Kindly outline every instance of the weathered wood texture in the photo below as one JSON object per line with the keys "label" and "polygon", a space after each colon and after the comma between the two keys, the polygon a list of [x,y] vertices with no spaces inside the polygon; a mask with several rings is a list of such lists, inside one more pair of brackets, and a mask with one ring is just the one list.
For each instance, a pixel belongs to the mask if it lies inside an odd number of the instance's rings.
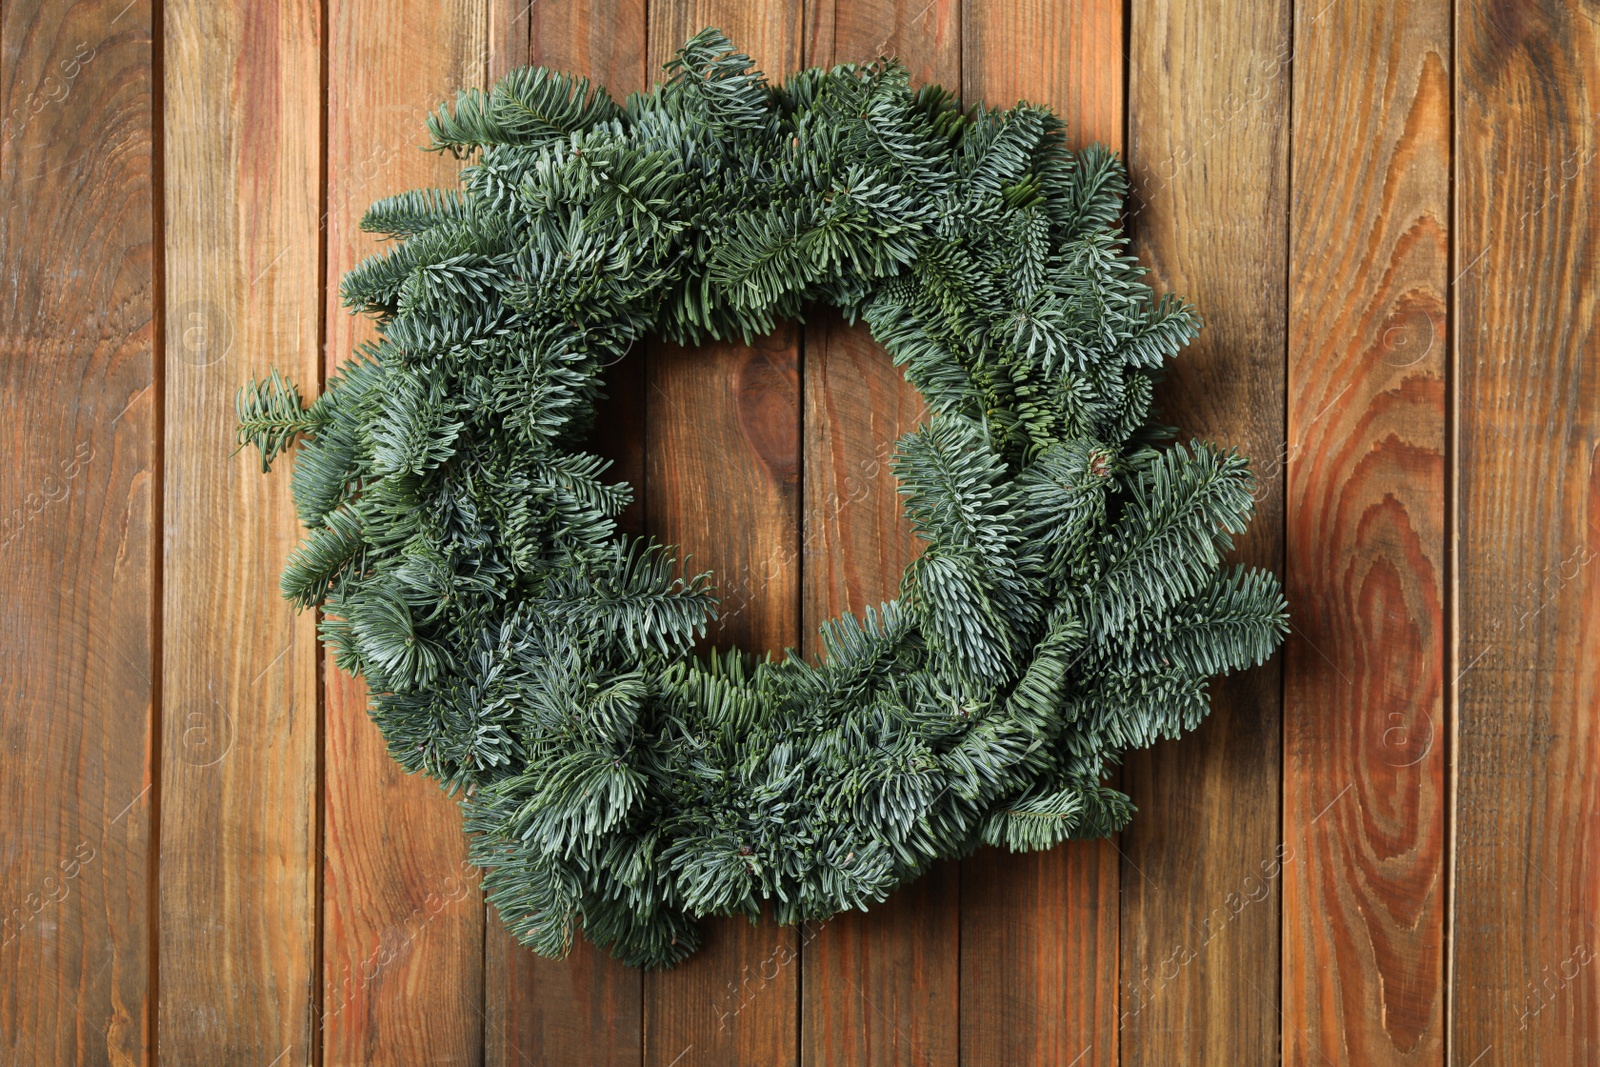
{"label": "weathered wood texture", "polygon": [[153,748],[160,503],[159,440],[160,382],[155,359],[159,258],[154,184],[152,14],[148,4],[46,2],[0,6],[0,375],[5,473],[0,478],[0,911],[0,1061],[7,1063],[143,1064],[151,1061],[150,855],[154,829]]}
{"label": "weathered wood texture", "polygon": [[[572,0],[559,4],[535,4],[528,8],[531,35],[527,51],[530,63],[578,73],[605,88],[619,104],[631,93],[648,89],[662,75],[658,66],[647,67],[646,46],[648,23],[646,0]],[[647,436],[647,345],[642,344],[606,373],[605,396],[597,413],[594,447],[597,453],[613,461],[611,476],[634,487],[633,500],[620,517],[620,525],[628,534],[643,534],[646,496],[645,455]],[[496,5],[508,3],[521,7],[526,0],[491,0]]]}
{"label": "weathered wood texture", "polygon": [[1120,0],[1070,0],[1064,4],[1045,0],[962,0],[963,43],[962,48],[963,95],[970,101],[1004,109],[1022,101],[1050,106],[1069,123],[1068,139],[1079,147],[1100,142],[1121,151],[1126,123],[1126,8]]}
{"label": "weathered wood texture", "polygon": [[[1295,623],[1284,662],[1283,1046],[1285,1063],[1443,1064],[1445,889],[1445,462],[1451,34],[1448,5],[1435,2],[1312,2],[1297,7],[1289,307],[1286,570]],[[1351,85],[1362,85],[1362,106],[1351,106]]]}
{"label": "weathered wood texture", "polygon": [[[479,1061],[483,1042],[483,906],[455,804],[430,781],[405,774],[388,755],[383,740],[366,713],[365,688],[334,668],[325,662],[324,822],[323,1063],[329,1067],[350,1063],[453,1064]],[[486,0],[368,2],[328,0],[326,241],[326,364],[329,371],[352,354],[357,343],[374,335],[369,319],[351,316],[338,304],[338,279],[364,257],[380,250],[380,241],[357,230],[360,218],[372,200],[418,186],[453,184],[460,164],[447,155],[425,153],[425,117],[462,87],[481,86],[487,77],[489,13]]]}
{"label": "weathered wood texture", "polygon": [[1600,364],[1596,357],[1596,258],[1600,237],[1596,174],[1600,31],[1593,5],[1551,1],[1518,5],[1459,4],[1456,10],[1455,310],[1456,332],[1458,676],[1458,721],[1451,1062],[1484,1065],[1593,1062],[1600,1047],[1600,968],[1594,967],[1600,906],[1600,823],[1600,570],[1592,565],[1600,549]]}
{"label": "weathered wood texture", "polygon": [[[1253,458],[1259,481],[1256,516],[1248,533],[1236,542],[1235,557],[1282,573],[1284,392],[1291,10],[1286,0],[1239,0],[1205,5],[1177,0],[1139,0],[1131,7],[1128,152],[1135,195],[1131,222],[1137,251],[1158,290],[1179,293],[1203,312],[1207,327],[1175,364],[1157,402],[1182,435],[1224,442]],[[1281,670],[1277,660],[1213,685],[1212,716],[1194,735],[1128,757],[1123,782],[1140,812],[1124,835],[1121,1040],[1124,1064],[1265,1064],[1277,1059],[1279,1024],[1279,847]],[[1251,887],[1265,880],[1266,895],[1254,902]]]}
{"label": "weathered wood texture", "polygon": [[[648,348],[646,471],[646,529],[661,540],[678,546],[690,569],[715,571],[723,613],[710,634],[711,643],[760,653],[800,647],[800,562],[801,370],[798,326],[786,325],[753,345],[715,343],[688,350],[662,343]],[[799,1011],[798,934],[765,918],[755,926],[739,918],[707,921],[705,948],[676,969],[645,976],[645,1063],[656,1066],[791,1061],[797,1055]],[[802,8],[779,0],[653,0],[649,5],[648,53],[652,79],[681,43],[707,24],[724,29],[770,78],[781,79],[801,66]]]}
{"label": "weathered wood texture", "polygon": [[[1594,178],[1600,25],[1581,2],[1121,0],[382,0],[7,1],[0,5],[0,384],[8,416],[0,508],[0,1062],[9,1063],[493,1064],[955,1063],[1463,1065],[1590,1062],[1600,1055],[1596,847],[1600,616]],[[1191,299],[1209,323],[1160,394],[1169,421],[1254,457],[1260,511],[1235,555],[1285,575],[1295,627],[1283,659],[1215,686],[1214,716],[1195,736],[1130,758],[1121,780],[1142,810],[1120,839],[1020,857],[989,851],[936,870],[873,911],[796,929],[715,921],[702,953],[671,973],[641,975],[580,944],[566,962],[542,961],[511,941],[477,890],[452,801],[389,761],[360,687],[326,664],[275,580],[296,533],[285,473],[266,479],[231,445],[233,390],[276,365],[310,388],[372,329],[336,306],[339,276],[379,246],[355,225],[375,197],[454,179],[456,161],[421,152],[427,110],[528,60],[588,73],[620,97],[651,82],[678,44],[704,25],[719,25],[770,74],[890,53],[977,103],[1048,102],[1068,119],[1072,142],[1127,146],[1135,191],[1127,217],[1156,287]],[[726,614],[711,643],[816,654],[816,623],[891,596],[914,551],[887,459],[923,407],[868,335],[825,312],[752,345],[642,346],[612,372],[594,443],[638,491],[624,526],[675,543],[720,578]]]}
{"label": "weathered wood texture", "polygon": [[1118,972],[1119,857],[1112,841],[1077,843],[1045,853],[1006,854],[990,847],[962,863],[961,1042],[963,1063],[1114,1065],[1119,1062],[1118,993],[1116,982],[1105,980]]}
{"label": "weathered wood texture", "polygon": [[315,3],[289,3],[264,11],[245,3],[177,3],[164,8],[166,329],[160,917],[160,1059],[167,1062],[310,1060],[315,1044],[318,734],[317,656],[311,615],[298,613],[278,595],[277,572],[299,534],[286,479],[262,477],[258,456],[234,449],[233,395],[241,383],[276,366],[299,382],[317,382],[319,310],[320,15]]}
{"label": "weathered wood texture", "polygon": [[[820,308],[805,328],[802,649],[808,657],[818,656],[818,625],[846,611],[857,613],[898,596],[900,577],[920,544],[901,513],[902,503],[890,465],[896,441],[926,415],[920,398],[862,323],[849,327],[836,312]],[[868,913],[848,912],[808,931],[802,950],[801,1059],[808,1064],[955,1064],[959,1054],[959,863],[940,865]],[[893,55],[905,63],[917,83],[935,82],[958,91],[961,77],[961,5],[959,0],[871,0],[821,0],[808,7],[806,65],[827,65]]]}
{"label": "weathered wood texture", "polygon": [[[545,960],[515,943],[490,907],[485,934],[485,1058],[490,1067],[514,1067],[527,1062],[572,1065],[638,1065],[643,1051],[643,976],[581,940],[565,961]],[[618,101],[646,86],[645,55],[646,17],[644,0],[598,0],[526,6],[523,0],[491,0],[492,21],[512,26],[494,46],[493,74],[529,62],[582,74],[605,86]],[[645,356],[642,346],[607,373],[608,398],[597,417],[596,450],[617,462],[612,474],[636,487],[635,501],[622,520],[629,532],[641,533],[643,489]],[[513,18],[493,17],[504,6],[512,9]],[[520,56],[511,60],[520,43],[514,29],[521,25]]]}
{"label": "weathered wood texture", "polygon": [[[1011,854],[989,847],[961,863],[961,1058],[966,1063],[1115,1065],[1119,1059],[1118,998],[1115,982],[1084,982],[1081,976],[1119,973],[1119,858],[1111,842],[1072,843],[1046,853]],[[1023,99],[1053,107],[1067,121],[1069,142],[1079,147],[1098,142],[1122,149],[1124,101],[1123,4],[1097,0],[1067,6],[1044,0],[1019,3],[966,0],[963,6],[962,86],[965,100],[1006,108]]]}

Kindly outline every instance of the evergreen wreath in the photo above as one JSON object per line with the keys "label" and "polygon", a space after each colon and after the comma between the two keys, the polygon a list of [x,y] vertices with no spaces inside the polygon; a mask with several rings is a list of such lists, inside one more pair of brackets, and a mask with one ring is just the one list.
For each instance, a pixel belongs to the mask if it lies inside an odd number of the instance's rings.
{"label": "evergreen wreath", "polygon": [[[309,407],[277,372],[239,393],[239,437],[270,462],[303,436],[291,482],[306,535],[281,578],[287,598],[323,610],[320,634],[342,668],[369,680],[372,715],[398,762],[459,792],[487,894],[514,935],[543,955],[564,955],[578,930],[631,965],[670,966],[698,947],[697,917],[771,910],[785,924],[870,905],[933,864],[989,844],[1032,850],[1121,829],[1134,809],[1105,779],[1121,753],[1194,728],[1208,711],[1207,678],[1265,660],[1283,639],[1287,608],[1272,574],[1221,565],[1254,504],[1246,461],[1152,422],[1152,386],[1199,325],[1190,307],[1151,294],[1118,226],[1126,172],[1105,147],[1068,151],[1059,120],[1044,108],[970,109],[889,61],[804,71],[773,87],[719,31],[694,36],[668,65],[669,81],[620,105],[586,79],[523,68],[429,117],[433,149],[476,158],[456,191],[417,190],[374,203],[361,227],[397,241],[343,278],[344,304],[376,316],[381,338],[343,365]],[[693,651],[718,607],[709,575],[682,577],[672,549],[616,530],[630,488],[603,480],[608,462],[584,451],[605,369],[651,332],[683,344],[762,335],[815,300],[864,320],[924,398],[932,415],[900,440],[894,466],[907,515],[927,547],[904,574],[899,599],[823,625],[821,661]]]}

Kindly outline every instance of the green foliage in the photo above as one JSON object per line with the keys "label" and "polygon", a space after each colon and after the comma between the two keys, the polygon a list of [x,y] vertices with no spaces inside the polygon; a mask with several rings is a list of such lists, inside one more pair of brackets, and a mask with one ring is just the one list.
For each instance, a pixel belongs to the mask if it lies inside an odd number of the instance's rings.
{"label": "green foliage", "polygon": [[[1032,850],[1120,829],[1133,807],[1105,781],[1123,751],[1192,729],[1206,712],[1208,679],[1265,660],[1283,639],[1286,605],[1272,575],[1222,564],[1253,508],[1245,460],[1201,443],[1178,447],[1150,411],[1154,382],[1199,324],[1181,300],[1153,297],[1117,226],[1127,177],[1107,149],[1066,150],[1060,120],[1038,107],[965,111],[937,86],[913,90],[895,63],[805,71],[774,87],[714,30],[685,45],[663,85],[620,106],[588,82],[543,70],[520,70],[429,119],[436,149],[472,157],[459,191],[418,190],[375,203],[362,225],[395,241],[343,279],[346,306],[376,317],[381,338],[343,366],[310,408],[277,373],[239,394],[239,436],[269,463],[301,437],[292,486],[307,536],[283,572],[285,596],[324,612],[320,631],[340,667],[368,678],[374,717],[397,760],[460,795],[488,895],[514,934],[539,952],[559,956],[580,932],[633,965],[667,966],[696,949],[699,916],[770,911],[786,923],[871,905],[936,861],[989,843]],[[930,404],[931,418],[901,441],[894,465],[910,521],[926,545],[893,602],[823,624],[821,661],[694,653],[718,607],[709,575],[684,575],[671,548],[618,534],[615,520],[632,495],[582,448],[607,368],[650,332],[681,343],[760,335],[818,301],[865,320]]]}
{"label": "green foliage", "polygon": [[505,75],[487,95],[476,89],[459,91],[454,109],[443,108],[427,120],[434,151],[451,151],[459,156],[489,145],[533,146],[619,118],[621,111],[603,88],[591,86],[590,81],[540,68],[523,68]]}
{"label": "green foliage", "polygon": [[237,442],[241,448],[248,444],[254,444],[260,452],[263,473],[269,472],[273,460],[288,449],[301,434],[309,433],[318,426],[318,412],[304,409],[297,386],[285,380],[274,368],[265,382],[258,383],[252,380],[241,388],[236,398]]}

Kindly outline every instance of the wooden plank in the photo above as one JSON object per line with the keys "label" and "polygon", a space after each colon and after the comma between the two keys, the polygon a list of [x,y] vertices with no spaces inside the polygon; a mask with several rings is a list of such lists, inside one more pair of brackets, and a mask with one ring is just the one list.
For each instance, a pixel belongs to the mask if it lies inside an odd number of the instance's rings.
{"label": "wooden plank", "polygon": [[1457,5],[1455,286],[1457,398],[1458,727],[1450,1060],[1459,1064],[1592,1063],[1600,1046],[1600,969],[1594,966],[1600,895],[1600,823],[1600,654],[1600,467],[1600,366],[1595,362],[1600,179],[1596,175],[1600,31],[1591,5],[1548,0],[1511,6]]}
{"label": "wooden plank", "polygon": [[[639,1064],[643,1050],[642,975],[579,939],[566,961],[548,961],[514,942],[490,908],[486,922],[486,1061],[490,1067],[515,1067],[525,1062],[580,1065]],[[492,69],[528,62],[589,76],[619,99],[644,86],[646,14],[643,0],[590,0],[525,7],[522,0],[492,0],[491,13],[508,6],[525,12],[520,58],[510,59],[517,40],[509,33],[503,46],[491,40]],[[611,474],[636,486],[636,500],[622,519],[624,527],[636,534],[642,526],[645,361],[642,348],[608,372],[608,398],[598,415],[596,450],[617,462]]]}
{"label": "wooden plank", "polygon": [[1119,866],[1113,841],[1073,842],[1044,853],[1009,854],[989,847],[963,862],[961,952],[961,1058],[963,1063],[1100,1065],[1118,1063],[1117,996]]}
{"label": "wooden plank", "polygon": [[[619,104],[631,93],[646,90],[660,75],[659,69],[647,69],[646,54],[647,19],[646,0],[568,0],[560,5],[535,4],[531,11],[530,62],[587,76],[607,89]],[[639,344],[631,354],[607,372],[605,387],[607,395],[597,414],[594,448],[614,463],[610,475],[635,487],[634,499],[618,522],[628,534],[643,533],[645,512],[646,370],[645,344]]]}
{"label": "wooden plank", "polygon": [[[1207,4],[1141,0],[1132,6],[1129,67],[1129,158],[1141,203],[1132,219],[1138,252],[1158,291],[1176,292],[1196,304],[1207,326],[1175,363],[1157,404],[1182,433],[1236,447],[1253,459],[1259,480],[1257,513],[1248,533],[1237,540],[1234,558],[1282,572],[1284,416],[1285,402],[1288,108],[1291,13],[1287,0],[1236,0]],[[1121,1041],[1124,1064],[1269,1063],[1278,1057],[1280,846],[1281,668],[1277,660],[1212,686],[1212,716],[1194,735],[1129,757],[1123,783],[1140,810],[1124,835]]]}
{"label": "wooden plank", "polygon": [[535,12],[539,5],[522,0],[486,0],[487,22],[485,44],[485,84],[491,86],[507,73],[528,63],[531,26],[536,17]]}
{"label": "wooden plank", "polygon": [[234,392],[275,366],[314,392],[318,377],[319,15],[315,5],[285,5],[265,17],[245,4],[176,3],[164,11],[167,330],[163,635],[160,1053],[175,1062],[212,1059],[306,1062],[312,1057],[316,892],[317,657],[311,616],[297,613],[278,593],[278,572],[299,536],[286,471],[264,478],[257,454],[232,449]]}
{"label": "wooden plank", "polygon": [[156,284],[151,13],[148,3],[17,1],[0,7],[0,382],[6,474],[0,481],[0,804],[6,821],[0,871],[0,1060],[9,1063],[143,1064],[151,1061],[150,875],[154,803],[152,766],[157,568],[159,380],[154,356]]}
{"label": "wooden plank", "polygon": [[[754,345],[716,344],[688,350],[662,343],[649,353],[648,529],[691,556],[691,567],[717,573],[725,613],[712,636],[717,645],[760,651],[797,646],[799,619],[798,528],[800,397],[798,327],[785,325]],[[646,1063],[656,1065],[742,1062],[785,1063],[797,1057],[799,988],[797,931],[766,918],[754,925],[739,917],[704,921],[705,945],[673,970],[645,975]]]}
{"label": "wooden plank", "polygon": [[[325,927],[323,933],[323,1063],[473,1063],[481,1059],[483,1038],[483,904],[455,805],[432,781],[406,775],[391,758],[366,712],[365,688],[325,663]],[[334,0],[328,9],[327,362],[330,369],[349,356],[358,341],[372,336],[370,319],[349,316],[338,304],[339,277],[380,245],[356,226],[372,200],[420,186],[453,187],[459,164],[449,156],[424,153],[426,115],[462,87],[482,85],[490,65],[486,39],[489,16],[485,0],[454,0],[443,5],[414,0],[379,4]]]}
{"label": "wooden plank", "polygon": [[1451,28],[1448,4],[1430,0],[1396,4],[1369,0],[1332,6],[1313,0],[1296,8],[1289,313],[1286,587],[1295,625],[1284,659],[1283,1059],[1285,1063],[1442,1064],[1444,1060],[1445,821],[1444,516]]}
{"label": "wooden plank", "polygon": [[[711,344],[692,349],[654,343],[648,352],[646,480],[647,530],[691,557],[692,569],[716,571],[723,614],[710,642],[759,653],[800,646],[799,524],[801,392],[799,328],[785,325],[754,345]],[[730,1063],[788,1063],[798,1057],[798,933],[764,918],[758,926],[733,918],[705,922],[706,940],[700,951],[672,970],[645,975],[645,1063],[658,1067]],[[683,42],[704,26],[718,26],[771,78],[784,78],[801,63],[802,5],[784,0],[653,0],[649,5],[648,53],[652,79]]]}
{"label": "wooden plank", "polygon": [[1126,18],[1121,0],[1073,0],[1067,4],[1044,0],[965,0],[962,17],[964,26],[962,57],[963,93],[975,103],[981,100],[992,107],[1010,107],[1022,100],[1051,106],[1068,124],[1068,139],[1079,147],[1100,142],[1122,150],[1126,105],[1124,38]]}
{"label": "wooden plank", "polygon": [[[1111,842],[1076,842],[1043,853],[1013,854],[988,847],[963,862],[961,880],[961,1059],[967,1063],[1111,1065],[1118,1061],[1117,1009],[1119,860]],[[993,0],[966,0],[963,13],[963,95],[969,102],[1008,107],[1023,99],[1052,106],[1068,124],[1068,139],[1075,147],[1100,142],[1121,150],[1124,107],[1123,8],[1120,3],[1099,0],[1063,5],[1044,0],[1001,5]]]}
{"label": "wooden plank", "polygon": [[[837,312],[818,307],[805,331],[805,380],[802,649],[811,658],[819,654],[817,627],[822,621],[897,597],[901,575],[920,545],[901,513],[901,502],[890,466],[896,440],[926,415],[922,400],[863,325],[847,326]],[[801,1059],[808,1064],[903,1063],[954,1064],[959,1050],[959,863],[940,865],[869,912],[846,912],[821,925],[802,943]],[[915,0],[820,1],[808,8],[806,66],[869,61],[883,53],[905,62],[914,82],[960,87],[960,2]]]}
{"label": "wooden plank", "polygon": [[[901,515],[895,480],[889,468],[895,440],[915,426],[925,410],[919,398],[863,326],[847,327],[834,312],[825,312],[807,329],[804,550],[806,654],[818,656],[817,625],[845,611],[857,612],[897,596],[901,573],[919,547]],[[956,1063],[959,1047],[960,863],[942,863],[868,912],[843,912],[819,928],[803,947],[802,1059],[808,1063]]]}
{"label": "wooden plank", "polygon": [[584,75],[605,87],[619,104],[632,92],[646,90],[657,78],[660,71],[646,67],[646,40],[647,20],[645,0],[578,0],[557,5],[535,5],[530,9],[531,27],[528,62]]}
{"label": "wooden plank", "polygon": [[639,1065],[642,1053],[642,979],[640,971],[625,967],[585,942],[575,945],[567,960],[546,960],[519,944],[505,931],[492,907],[487,913],[485,1061],[489,1066],[517,1067],[522,1064]]}

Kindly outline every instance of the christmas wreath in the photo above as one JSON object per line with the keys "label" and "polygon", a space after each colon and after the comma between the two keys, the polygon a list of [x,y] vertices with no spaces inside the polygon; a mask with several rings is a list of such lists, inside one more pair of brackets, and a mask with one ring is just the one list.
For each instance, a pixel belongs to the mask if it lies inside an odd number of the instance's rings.
{"label": "christmas wreath", "polygon": [[[239,441],[260,447],[264,469],[300,436],[292,489],[306,535],[282,575],[285,596],[323,611],[320,633],[341,668],[368,679],[372,714],[397,761],[461,793],[473,858],[507,927],[540,954],[563,955],[578,930],[632,965],[667,966],[696,950],[698,917],[770,910],[784,924],[867,906],[938,861],[988,843],[1029,850],[1119,830],[1133,808],[1105,779],[1122,752],[1194,728],[1206,713],[1208,677],[1264,660],[1283,639],[1286,606],[1272,574],[1222,566],[1222,556],[1253,510],[1246,460],[1197,442],[1182,447],[1151,416],[1152,386],[1198,325],[1188,306],[1150,293],[1118,227],[1126,173],[1108,149],[1067,150],[1060,121],[1040,107],[965,110],[938,86],[915,89],[893,61],[806,70],[774,87],[717,31],[703,31],[679,50],[665,83],[620,105],[589,82],[542,69],[520,70],[429,118],[434,149],[474,157],[457,190],[417,190],[375,203],[361,225],[396,241],[343,278],[344,304],[376,316],[381,340],[360,348],[309,407],[277,373],[239,393]],[[616,530],[630,488],[604,480],[607,462],[583,451],[606,369],[652,332],[684,345],[766,333],[818,300],[863,320],[926,400],[930,417],[900,440],[893,470],[924,551],[905,572],[898,600],[823,625],[821,661],[694,651],[718,607],[709,575],[683,576],[671,549]]]}

